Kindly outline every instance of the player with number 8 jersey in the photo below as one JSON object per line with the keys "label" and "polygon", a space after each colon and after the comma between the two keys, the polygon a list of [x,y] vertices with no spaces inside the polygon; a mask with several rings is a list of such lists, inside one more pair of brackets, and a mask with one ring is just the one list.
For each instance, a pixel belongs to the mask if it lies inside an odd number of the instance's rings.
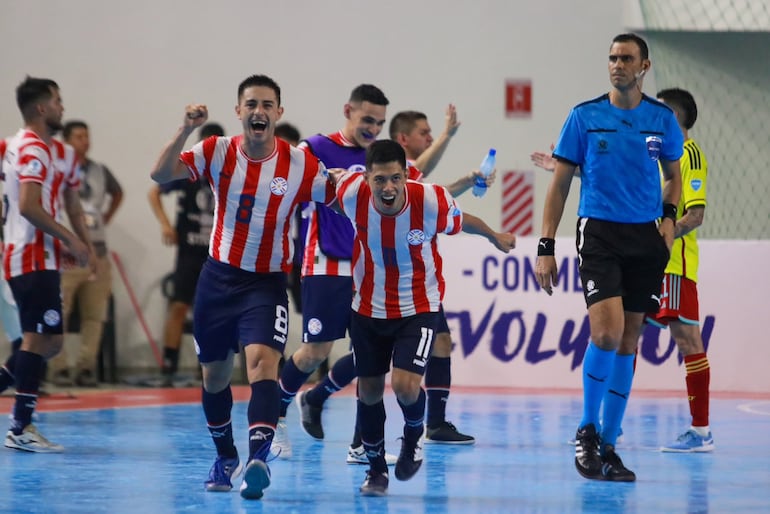
{"label": "player with number 8 jersey", "polygon": [[[162,152],[152,176],[159,184],[186,177],[207,180],[214,194],[214,225],[210,239],[209,257],[202,269],[195,295],[193,319],[195,345],[203,376],[202,406],[217,455],[204,486],[207,491],[229,491],[233,488],[232,479],[244,471],[240,492],[245,499],[259,499],[272,480],[267,463],[279,415],[278,363],[284,349],[288,332],[288,299],[286,291],[286,273],[291,270],[293,248],[289,234],[290,221],[299,203],[313,201],[327,203],[333,201],[333,187],[327,179],[326,169],[317,158],[275,137],[275,126],[283,113],[280,89],[272,78],[262,75],[252,75],[239,84],[236,111],[244,132],[236,137],[213,136],[182,152],[187,137],[208,119],[206,105],[194,104],[186,106],[183,124]],[[251,394],[247,410],[249,455],[246,467],[242,467],[234,442],[231,414],[233,399],[230,383],[234,353],[239,353],[241,344],[245,353]]]}

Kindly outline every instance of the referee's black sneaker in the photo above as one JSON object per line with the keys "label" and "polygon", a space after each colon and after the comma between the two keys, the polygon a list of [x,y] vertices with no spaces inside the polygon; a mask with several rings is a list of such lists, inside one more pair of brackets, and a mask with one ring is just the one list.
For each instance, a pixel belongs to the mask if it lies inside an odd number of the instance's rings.
{"label": "referee's black sneaker", "polygon": [[578,429],[575,438],[576,442],[575,453],[575,466],[580,475],[589,479],[602,479],[602,470],[603,462],[600,453],[600,439],[593,422],[587,425]]}
{"label": "referee's black sneaker", "polygon": [[636,480],[635,473],[625,467],[622,461],[615,451],[614,445],[605,445],[601,456],[602,462],[601,474],[603,480],[607,481],[628,482],[632,482]]}

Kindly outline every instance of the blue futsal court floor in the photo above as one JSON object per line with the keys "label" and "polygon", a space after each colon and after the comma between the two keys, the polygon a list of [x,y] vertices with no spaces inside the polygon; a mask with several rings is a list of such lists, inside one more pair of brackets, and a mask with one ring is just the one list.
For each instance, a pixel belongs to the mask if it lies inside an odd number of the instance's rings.
{"label": "blue futsal court floor", "polygon": [[[325,442],[312,441],[299,427],[296,409],[289,410],[288,424],[293,446],[293,459],[272,461],[272,484],[261,501],[244,501],[235,489],[230,493],[205,493],[202,486],[215,456],[195,390],[176,389],[163,392],[165,400],[158,400],[149,389],[140,392],[142,407],[125,400],[123,407],[83,408],[72,397],[41,399],[38,427],[48,438],[65,446],[64,454],[30,454],[2,448],[0,454],[0,512],[80,513],[99,512],[144,514],[182,512],[233,513],[459,513],[717,513],[770,512],[770,397],[715,397],[711,404],[711,422],[717,448],[713,454],[667,454],[656,451],[686,428],[690,418],[684,397],[638,394],[630,400],[624,426],[624,438],[617,448],[626,465],[637,473],[637,483],[607,483],[584,480],[573,468],[574,449],[566,443],[573,435],[582,410],[579,393],[506,392],[465,389],[451,393],[447,416],[462,430],[477,436],[476,446],[426,445],[424,466],[410,482],[398,482],[391,471],[389,494],[383,498],[363,498],[358,492],[366,467],[345,464],[356,404],[348,388],[345,395],[330,398],[324,413]],[[401,416],[391,392],[387,393],[386,449],[398,454]],[[246,401],[237,401],[232,415],[241,459],[247,456]],[[6,413],[11,399],[7,395],[0,402]],[[59,412],[46,412],[46,405],[56,405]]]}

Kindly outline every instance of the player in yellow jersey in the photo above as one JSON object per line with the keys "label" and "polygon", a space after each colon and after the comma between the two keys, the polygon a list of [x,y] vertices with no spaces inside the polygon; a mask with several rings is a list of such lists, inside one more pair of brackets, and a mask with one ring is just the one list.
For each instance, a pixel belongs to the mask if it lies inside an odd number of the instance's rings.
{"label": "player in yellow jersey", "polygon": [[674,88],[661,90],[657,95],[658,99],[673,109],[685,139],[683,155],[680,160],[682,179],[682,195],[678,206],[675,239],[670,259],[665,271],[661,295],[661,305],[658,313],[647,316],[647,322],[662,327],[668,326],[685,362],[687,391],[692,419],[691,427],[672,444],[662,447],[660,451],[689,453],[714,451],[714,444],[709,425],[709,393],[710,369],[700,331],[697,284],[699,257],[696,230],[703,222],[706,204],[707,160],[697,144],[688,134],[697,119],[697,106],[691,94],[683,89]]}

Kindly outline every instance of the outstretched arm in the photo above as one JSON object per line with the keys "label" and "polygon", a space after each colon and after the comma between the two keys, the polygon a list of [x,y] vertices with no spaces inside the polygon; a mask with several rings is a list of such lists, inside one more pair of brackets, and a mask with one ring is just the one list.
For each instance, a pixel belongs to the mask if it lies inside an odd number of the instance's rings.
{"label": "outstretched arm", "polygon": [[485,177],[479,170],[475,170],[452,183],[448,185],[444,186],[450,193],[453,197],[457,197],[473,187],[476,177],[480,177],[484,179],[488,188],[492,186],[496,179],[496,168],[490,175]]}
{"label": "outstretched arm", "polygon": [[469,213],[463,212],[463,220],[462,231],[466,233],[484,236],[487,240],[503,253],[508,253],[511,249],[515,248],[516,242],[516,236],[510,233],[497,232],[492,229],[481,219]]}
{"label": "outstretched arm", "polygon": [[451,139],[457,131],[461,123],[457,119],[456,107],[450,103],[446,111],[446,121],[444,130],[438,138],[420,155],[415,162],[415,166],[427,177],[435,168],[445,151]]}

